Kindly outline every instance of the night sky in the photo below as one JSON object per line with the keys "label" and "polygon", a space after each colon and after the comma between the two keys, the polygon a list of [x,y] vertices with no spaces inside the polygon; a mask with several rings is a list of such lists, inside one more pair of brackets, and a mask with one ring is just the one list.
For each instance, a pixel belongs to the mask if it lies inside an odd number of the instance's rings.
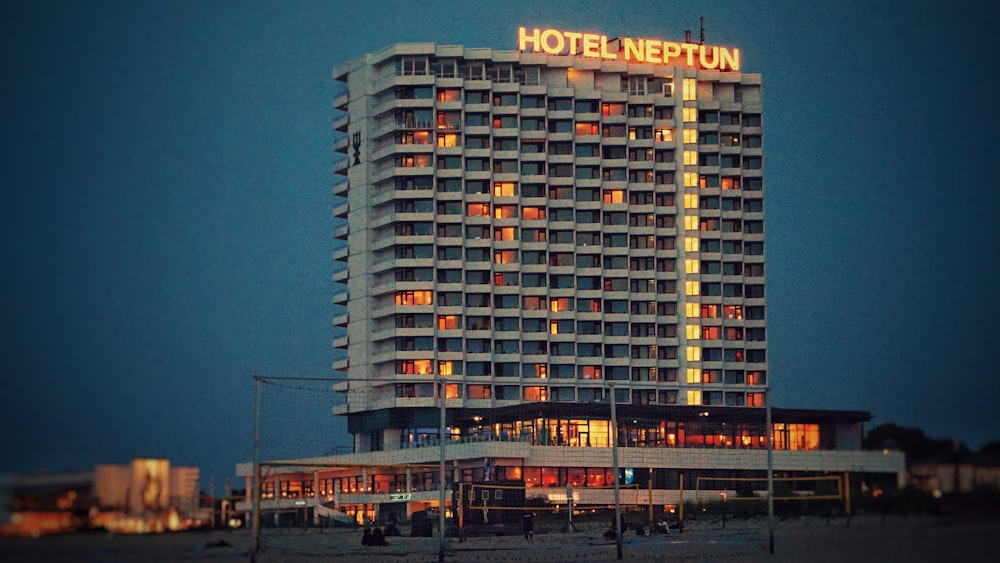
{"label": "night sky", "polygon": [[[1000,194],[991,139],[999,133],[993,79],[997,46],[982,2],[845,1],[689,2],[436,2],[90,1],[85,2],[9,1],[2,7],[3,104],[0,230],[3,337],[0,400],[0,471],[83,469],[149,455],[202,468],[202,487],[234,474],[234,463],[252,459],[254,375],[332,377],[333,218],[333,99],[339,91],[331,70],[346,61],[400,41],[514,49],[519,25],[676,40],[698,36],[699,16],[705,16],[707,43],[741,48],[744,71],[763,74],[770,382],[776,406],[868,410],[881,422],[920,427],[932,438],[955,438],[974,448],[1000,437],[1000,374],[990,356],[999,343],[1000,303],[991,280],[1000,250],[997,222]],[[262,386],[262,456],[317,456],[349,444],[344,421],[329,414],[337,395],[310,381]]]}

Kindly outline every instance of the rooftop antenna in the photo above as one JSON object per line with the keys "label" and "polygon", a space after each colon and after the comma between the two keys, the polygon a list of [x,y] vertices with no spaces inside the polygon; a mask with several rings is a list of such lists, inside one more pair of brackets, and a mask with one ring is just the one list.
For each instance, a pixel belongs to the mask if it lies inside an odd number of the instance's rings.
{"label": "rooftop antenna", "polygon": [[705,41],[705,33],[704,16],[700,16],[700,44],[704,45]]}
{"label": "rooftop antenna", "polygon": [[685,43],[690,43],[691,41],[691,30],[685,30]]}

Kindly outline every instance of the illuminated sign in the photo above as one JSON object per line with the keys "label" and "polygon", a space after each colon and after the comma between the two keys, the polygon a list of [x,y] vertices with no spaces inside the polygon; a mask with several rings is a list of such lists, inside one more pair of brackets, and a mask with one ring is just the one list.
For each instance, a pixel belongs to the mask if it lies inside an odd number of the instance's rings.
{"label": "illuminated sign", "polygon": [[390,493],[389,497],[391,502],[407,501],[411,500],[411,493]]}
{"label": "illuminated sign", "polygon": [[685,66],[709,70],[740,71],[740,53],[739,49],[692,43],[622,37],[609,40],[606,35],[548,29],[518,27],[518,50],[553,55],[580,56],[605,60],[621,60],[626,62]]}

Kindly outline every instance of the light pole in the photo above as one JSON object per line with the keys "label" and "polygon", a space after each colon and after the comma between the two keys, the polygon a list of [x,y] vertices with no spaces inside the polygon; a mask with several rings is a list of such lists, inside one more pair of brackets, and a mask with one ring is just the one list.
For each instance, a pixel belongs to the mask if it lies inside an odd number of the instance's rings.
{"label": "light pole", "polygon": [[445,383],[445,379],[441,376],[439,379],[440,393],[440,423],[439,430],[440,452],[439,480],[440,498],[439,525],[440,530],[439,547],[439,562],[444,562],[445,546],[445,514],[446,492],[445,487],[446,483],[445,452],[446,412],[445,397],[446,399]]}
{"label": "light pole", "polygon": [[615,385],[613,381],[609,382],[610,394],[611,435],[612,443],[612,458],[614,477],[615,522],[615,526],[617,531],[617,559],[621,560],[623,556],[622,551],[622,537],[624,533],[621,518],[618,454],[618,436],[617,427]]}
{"label": "light pole", "polygon": [[767,482],[768,514],[769,548],[770,553],[774,554],[774,528],[773,524],[774,514],[774,496],[773,473],[773,431],[770,394],[770,387],[765,388],[766,411],[767,441]]}
{"label": "light pole", "polygon": [[252,519],[252,546],[250,559],[251,563],[256,562],[256,556],[260,549],[260,515],[261,481],[259,455],[260,428],[259,424],[260,412],[260,385],[262,376],[254,375],[255,387],[254,433],[253,444],[253,477],[252,492],[253,496]]}

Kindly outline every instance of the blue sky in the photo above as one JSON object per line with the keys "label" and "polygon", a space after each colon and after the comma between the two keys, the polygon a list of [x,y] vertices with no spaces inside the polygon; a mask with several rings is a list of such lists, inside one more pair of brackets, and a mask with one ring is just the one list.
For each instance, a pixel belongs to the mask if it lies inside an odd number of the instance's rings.
{"label": "blue sky", "polygon": [[[741,48],[744,70],[764,75],[769,358],[775,405],[790,407],[870,410],[881,421],[921,427],[932,437],[960,439],[973,447],[1000,438],[999,384],[990,357],[1000,311],[989,276],[999,255],[997,179],[988,171],[997,118],[987,80],[996,46],[980,2],[845,2],[347,2],[175,1],[11,2],[3,7],[4,121],[0,217],[4,324],[0,425],[9,432],[0,446],[0,471],[83,468],[147,455],[169,457],[175,464],[196,465],[219,483],[252,454],[253,374],[312,377],[332,376],[332,208],[335,66],[393,43],[414,41],[513,49],[519,24],[614,34],[679,40],[705,16],[707,43]],[[343,422],[328,414],[332,395],[304,382],[299,390],[269,386],[264,393],[264,455],[316,455],[348,443]]]}

